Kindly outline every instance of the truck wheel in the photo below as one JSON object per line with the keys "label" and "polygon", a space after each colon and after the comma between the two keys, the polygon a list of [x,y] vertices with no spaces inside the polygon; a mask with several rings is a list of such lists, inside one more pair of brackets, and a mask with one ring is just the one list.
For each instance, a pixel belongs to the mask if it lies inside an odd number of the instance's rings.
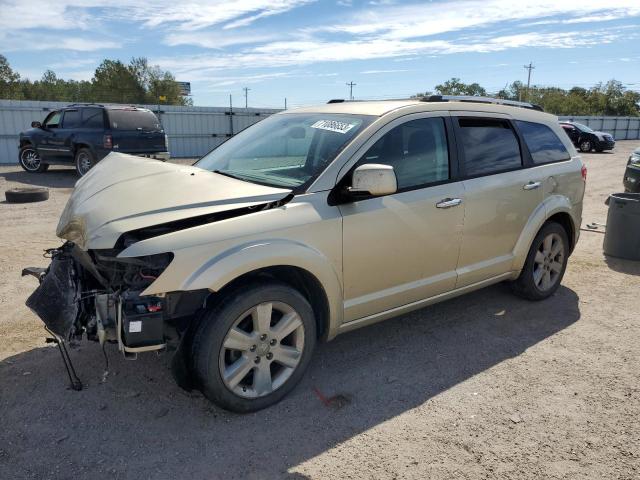
{"label": "truck wheel", "polygon": [[308,301],[296,290],[282,283],[271,282],[267,284],[254,284],[229,294],[205,315],[194,337],[192,349],[192,370],[201,390],[209,400],[228,410],[245,413],[259,410],[278,402],[299,382],[309,363],[316,341],[316,325],[313,311]]}
{"label": "truck wheel", "polygon": [[30,173],[38,173],[46,171],[50,165],[43,163],[36,149],[30,145],[26,145],[21,148],[19,154],[19,162],[21,167],[26,171]]}
{"label": "truck wheel", "polygon": [[542,227],[536,236],[532,244],[523,268],[518,279],[512,283],[514,293],[530,300],[541,300],[549,297],[558,289],[564,274],[568,260],[569,248],[567,233],[561,225],[555,222],[549,222]]}
{"label": "truck wheel", "polygon": [[76,153],[75,157],[75,161],[77,174],[81,177],[85,175],[96,163],[96,159],[93,153],[87,148],[80,148]]}

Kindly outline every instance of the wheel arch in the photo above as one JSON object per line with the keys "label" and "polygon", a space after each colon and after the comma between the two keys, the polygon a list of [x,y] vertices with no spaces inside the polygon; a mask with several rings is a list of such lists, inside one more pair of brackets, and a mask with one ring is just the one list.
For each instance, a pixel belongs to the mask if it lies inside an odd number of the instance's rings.
{"label": "wheel arch", "polygon": [[309,271],[299,267],[290,265],[275,265],[250,271],[232,280],[213,295],[212,302],[233,292],[240,291],[247,285],[261,281],[275,280],[288,285],[302,294],[312,307],[315,316],[318,338],[327,339],[329,333],[330,305],[326,292],[320,281]]}
{"label": "wheel arch", "polygon": [[512,269],[516,277],[523,267],[532,243],[540,229],[547,223],[551,221],[559,223],[566,231],[570,246],[570,253],[573,251],[577,242],[577,231],[576,224],[571,212],[575,209],[567,197],[560,195],[554,195],[549,197],[534,211],[522,232],[514,248],[514,258]]}

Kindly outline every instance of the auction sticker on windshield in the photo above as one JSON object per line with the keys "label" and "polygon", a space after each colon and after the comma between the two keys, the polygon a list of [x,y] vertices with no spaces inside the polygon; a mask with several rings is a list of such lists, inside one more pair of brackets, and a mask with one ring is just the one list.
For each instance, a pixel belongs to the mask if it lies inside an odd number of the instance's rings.
{"label": "auction sticker on windshield", "polygon": [[311,125],[311,128],[326,130],[343,134],[347,133],[350,130],[357,125],[353,124],[331,120],[320,120]]}

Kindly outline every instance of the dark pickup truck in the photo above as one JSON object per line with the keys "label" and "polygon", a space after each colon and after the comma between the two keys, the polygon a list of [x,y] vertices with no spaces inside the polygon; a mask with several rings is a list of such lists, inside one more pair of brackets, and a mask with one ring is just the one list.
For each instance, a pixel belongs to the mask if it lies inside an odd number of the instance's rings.
{"label": "dark pickup truck", "polygon": [[82,176],[99,161],[111,152],[119,152],[156,158],[164,160],[169,158],[167,137],[160,122],[154,113],[150,110],[133,106],[88,104],[73,104],[59,110],[50,112],[42,123],[35,121],[31,124],[32,128],[19,134],[19,163],[26,172],[44,172],[51,164],[74,165],[78,175]]}

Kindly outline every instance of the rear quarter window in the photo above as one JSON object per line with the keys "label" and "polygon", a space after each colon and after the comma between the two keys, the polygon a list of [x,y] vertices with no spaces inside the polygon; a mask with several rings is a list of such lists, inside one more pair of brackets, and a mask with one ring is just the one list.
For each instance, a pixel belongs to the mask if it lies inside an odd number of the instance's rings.
{"label": "rear quarter window", "polygon": [[548,126],[534,122],[520,121],[516,121],[517,126],[529,150],[534,164],[542,164],[560,161],[569,160],[571,156],[560,139]]}
{"label": "rear quarter window", "polygon": [[104,125],[103,110],[99,108],[84,108],[82,111],[82,128],[104,129]]}
{"label": "rear quarter window", "polygon": [[158,119],[153,112],[146,110],[113,109],[108,111],[108,115],[111,128],[117,130],[135,130],[140,129],[146,131],[158,131],[163,129]]}

